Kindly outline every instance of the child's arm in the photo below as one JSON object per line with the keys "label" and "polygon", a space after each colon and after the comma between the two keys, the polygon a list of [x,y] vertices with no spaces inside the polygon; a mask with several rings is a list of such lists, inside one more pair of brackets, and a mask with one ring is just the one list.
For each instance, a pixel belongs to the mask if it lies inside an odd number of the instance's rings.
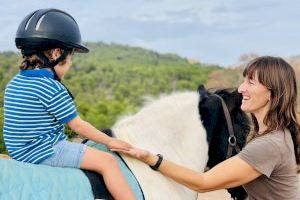
{"label": "child's arm", "polygon": [[108,148],[118,149],[122,149],[127,150],[131,148],[131,145],[123,141],[108,136],[102,132],[97,129],[89,123],[83,120],[78,116],[77,116],[67,123],[67,124],[72,130],[78,134],[96,142],[99,143],[105,144]]}

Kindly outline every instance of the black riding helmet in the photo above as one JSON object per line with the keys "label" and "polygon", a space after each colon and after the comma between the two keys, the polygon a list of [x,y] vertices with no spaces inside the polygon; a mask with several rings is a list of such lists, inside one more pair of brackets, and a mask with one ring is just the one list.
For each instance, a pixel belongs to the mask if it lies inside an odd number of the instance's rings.
{"label": "black riding helmet", "polygon": [[[31,13],[25,17],[19,26],[16,35],[15,41],[17,49],[21,49],[23,56],[37,55],[44,63],[48,67],[53,71],[55,80],[61,81],[56,72],[54,68],[57,64],[65,59],[70,52],[74,51],[80,53],[88,53],[89,49],[82,44],[80,31],[78,26],[75,20],[72,16],[65,12],[57,9],[40,9]],[[54,61],[50,61],[46,55],[42,52],[51,49],[55,48],[59,48],[63,50],[62,55]],[[66,88],[72,98],[74,98],[70,91]]]}
{"label": "black riding helmet", "polygon": [[79,53],[86,53],[90,50],[82,44],[80,31],[78,26],[75,20],[72,16],[65,12],[57,9],[40,9],[31,13],[25,17],[19,26],[17,31],[15,41],[17,48],[22,50],[22,53],[25,53],[31,50],[34,51],[40,51],[47,50],[52,48],[73,49]]}

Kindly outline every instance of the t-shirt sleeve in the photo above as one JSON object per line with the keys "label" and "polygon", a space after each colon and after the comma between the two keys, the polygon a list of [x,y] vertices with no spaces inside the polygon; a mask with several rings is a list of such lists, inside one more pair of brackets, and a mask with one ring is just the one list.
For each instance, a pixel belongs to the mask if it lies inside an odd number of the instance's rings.
{"label": "t-shirt sleeve", "polygon": [[277,164],[279,164],[281,154],[279,149],[275,143],[270,140],[270,138],[262,136],[263,137],[257,138],[248,143],[245,147],[238,155],[238,157],[239,157],[257,170],[261,173],[269,177],[276,167]]}
{"label": "t-shirt sleeve", "polygon": [[66,90],[60,90],[59,92],[55,93],[51,99],[48,103],[47,108],[46,108],[48,112],[54,116],[59,122],[63,124],[68,122],[74,118],[78,115],[77,112],[76,108],[72,99]]}

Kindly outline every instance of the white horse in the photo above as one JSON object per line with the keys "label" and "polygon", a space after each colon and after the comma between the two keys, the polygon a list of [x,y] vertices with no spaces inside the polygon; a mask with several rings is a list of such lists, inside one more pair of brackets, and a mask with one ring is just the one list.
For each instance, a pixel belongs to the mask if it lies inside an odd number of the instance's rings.
{"label": "white horse", "polygon": [[[159,153],[163,154],[165,158],[199,172],[203,172],[206,166],[212,167],[226,158],[229,134],[220,99],[212,95],[203,86],[199,86],[199,93],[195,92],[181,92],[161,97],[160,99],[149,102],[135,115],[125,117],[120,120],[112,127],[112,131],[115,137],[126,141],[132,144],[149,150],[154,153]],[[186,188],[165,177],[158,172],[154,171],[148,166],[141,162],[126,156],[121,155],[139,182],[144,194],[146,200],[193,200],[197,199],[197,193]],[[225,100],[233,122],[233,126],[236,131],[237,142],[240,147],[244,146],[246,136],[249,129],[247,117],[240,109],[241,97],[236,91],[232,92],[225,90],[216,91]],[[232,194],[233,198],[244,199],[245,193],[238,191],[237,194]]]}
{"label": "white horse", "polygon": [[[147,149],[154,153],[159,153],[163,154],[165,158],[200,172],[204,172],[208,158],[208,145],[205,130],[200,121],[198,110],[198,104],[199,94],[192,92],[185,92],[170,95],[162,98],[149,104],[135,115],[125,118],[120,121],[112,128],[113,132],[117,138],[127,141],[134,145],[142,147]],[[170,199],[174,200],[193,199],[197,199],[197,194],[182,186],[170,180],[159,173],[154,171],[143,163],[128,157],[124,156],[125,161],[135,175],[142,188],[146,199],[153,200],[166,200]]]}

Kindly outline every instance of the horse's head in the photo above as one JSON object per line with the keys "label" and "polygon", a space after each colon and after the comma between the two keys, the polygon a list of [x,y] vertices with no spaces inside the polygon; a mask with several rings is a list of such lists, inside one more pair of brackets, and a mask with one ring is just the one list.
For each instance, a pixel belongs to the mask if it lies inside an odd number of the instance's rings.
{"label": "horse's head", "polygon": [[[246,114],[240,109],[242,97],[236,90],[225,89],[212,92],[206,90],[204,86],[200,85],[198,89],[200,96],[199,106],[199,110],[202,122],[206,130],[207,134],[207,139],[209,146],[209,159],[207,165],[210,168],[221,162],[225,160],[228,153],[228,149],[230,148],[229,140],[230,134],[228,128],[228,123],[225,116],[224,111],[220,97],[223,99],[228,110],[232,123],[233,131],[236,138],[236,144],[240,149],[244,147],[246,140],[247,135],[250,129],[249,120]],[[245,199],[246,195],[245,190],[241,191],[242,188],[237,189],[228,189],[234,199]],[[234,147],[230,156],[236,155],[238,153]],[[217,94],[218,96],[214,95]]]}

